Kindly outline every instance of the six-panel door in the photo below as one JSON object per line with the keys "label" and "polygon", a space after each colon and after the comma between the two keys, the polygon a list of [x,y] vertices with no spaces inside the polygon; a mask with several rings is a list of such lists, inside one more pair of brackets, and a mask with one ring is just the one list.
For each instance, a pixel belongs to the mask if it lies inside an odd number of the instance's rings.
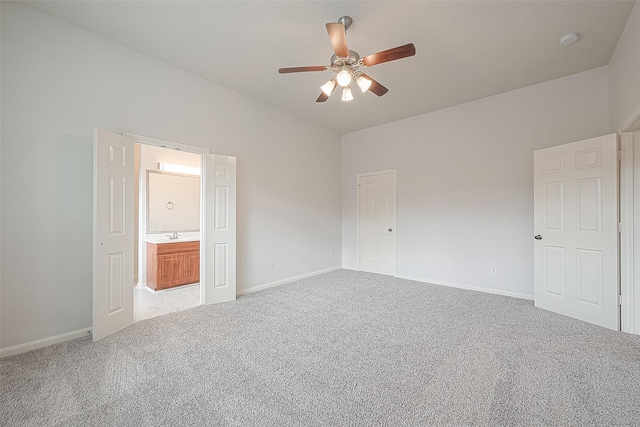
{"label": "six-panel door", "polygon": [[359,260],[360,270],[370,272],[388,275],[396,275],[396,236],[395,229],[396,225],[395,204],[395,171],[384,171],[379,173],[361,174],[358,177],[359,203]]}
{"label": "six-panel door", "polygon": [[93,339],[98,340],[126,327],[133,323],[133,212],[133,170],[133,140],[96,128],[94,134],[94,239],[93,314]]}
{"label": "six-panel door", "polygon": [[534,232],[539,238],[534,240],[535,306],[616,330],[619,328],[618,293],[618,224],[617,135],[601,137],[536,151],[534,161]]}

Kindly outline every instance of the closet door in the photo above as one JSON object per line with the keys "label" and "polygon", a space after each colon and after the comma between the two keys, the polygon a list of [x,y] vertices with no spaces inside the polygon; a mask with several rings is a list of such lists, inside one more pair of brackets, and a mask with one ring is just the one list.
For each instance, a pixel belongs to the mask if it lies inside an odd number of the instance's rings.
{"label": "closet door", "polygon": [[359,269],[363,271],[393,276],[396,275],[396,170],[391,170],[377,172],[358,174],[358,235]]}

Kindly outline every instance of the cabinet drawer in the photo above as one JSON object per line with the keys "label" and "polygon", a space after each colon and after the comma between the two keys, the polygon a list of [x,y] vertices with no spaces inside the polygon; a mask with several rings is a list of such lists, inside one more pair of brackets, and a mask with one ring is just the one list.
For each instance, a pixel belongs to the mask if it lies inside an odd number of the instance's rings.
{"label": "cabinet drawer", "polygon": [[192,241],[190,242],[169,243],[157,244],[157,254],[181,253],[190,251],[199,250],[200,246],[200,241]]}

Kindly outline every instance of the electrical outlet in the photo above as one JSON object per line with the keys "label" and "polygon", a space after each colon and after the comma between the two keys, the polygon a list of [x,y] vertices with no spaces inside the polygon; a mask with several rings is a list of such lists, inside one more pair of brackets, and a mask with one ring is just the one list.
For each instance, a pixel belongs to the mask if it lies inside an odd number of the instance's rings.
{"label": "electrical outlet", "polygon": [[493,266],[495,267],[491,267],[491,274],[496,275],[497,273],[497,267]]}
{"label": "electrical outlet", "polygon": [[274,270],[275,268],[275,262],[270,262],[270,270]]}

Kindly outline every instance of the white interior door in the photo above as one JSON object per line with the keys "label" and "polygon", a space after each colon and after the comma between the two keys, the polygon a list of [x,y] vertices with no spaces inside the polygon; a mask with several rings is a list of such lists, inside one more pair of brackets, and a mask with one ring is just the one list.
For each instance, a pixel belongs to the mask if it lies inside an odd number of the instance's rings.
{"label": "white interior door", "polygon": [[359,221],[358,225],[359,235],[359,267],[361,271],[390,275],[396,274],[396,181],[396,175],[395,170],[358,174],[359,212]]}
{"label": "white interior door", "polygon": [[535,271],[535,306],[612,329],[619,330],[618,279],[618,175],[617,134],[601,137],[536,151],[534,158],[534,231],[536,236],[534,253]]}
{"label": "white interior door", "polygon": [[201,218],[203,222],[201,228],[203,235],[201,241],[202,262],[201,267],[201,299],[204,304],[217,303],[236,300],[236,157],[209,154],[203,155],[202,181],[203,201]]}
{"label": "white interior door", "polygon": [[94,129],[94,239],[93,262],[93,341],[99,340],[128,326],[133,323],[133,297],[134,275],[133,271],[134,249],[134,161],[134,140],[99,129]]}

